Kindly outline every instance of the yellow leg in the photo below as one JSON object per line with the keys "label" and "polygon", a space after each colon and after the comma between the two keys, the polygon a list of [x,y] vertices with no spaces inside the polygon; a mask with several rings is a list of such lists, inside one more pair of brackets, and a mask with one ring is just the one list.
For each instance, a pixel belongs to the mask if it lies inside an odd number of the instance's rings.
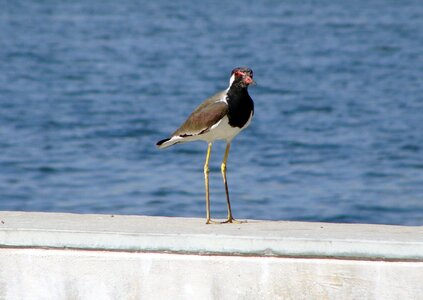
{"label": "yellow leg", "polygon": [[206,196],[206,224],[209,224],[213,222],[211,222],[210,211],[210,206],[209,187],[209,161],[212,147],[212,143],[209,143],[208,146],[205,164],[204,167],[205,184]]}
{"label": "yellow leg", "polygon": [[226,167],[227,159],[228,157],[231,144],[229,142],[226,147],[224,158],[221,165],[221,171],[224,183],[226,195],[227,203],[227,207],[228,213],[227,220],[221,223],[241,223],[241,222],[234,219],[232,214],[230,202],[228,187],[226,175]]}

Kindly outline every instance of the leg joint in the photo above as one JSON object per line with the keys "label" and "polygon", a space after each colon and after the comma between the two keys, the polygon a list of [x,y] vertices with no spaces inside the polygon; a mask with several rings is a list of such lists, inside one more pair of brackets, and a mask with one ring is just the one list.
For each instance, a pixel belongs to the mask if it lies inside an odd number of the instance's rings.
{"label": "leg joint", "polygon": [[227,168],[225,163],[222,163],[221,166],[221,172],[224,173],[225,173]]}

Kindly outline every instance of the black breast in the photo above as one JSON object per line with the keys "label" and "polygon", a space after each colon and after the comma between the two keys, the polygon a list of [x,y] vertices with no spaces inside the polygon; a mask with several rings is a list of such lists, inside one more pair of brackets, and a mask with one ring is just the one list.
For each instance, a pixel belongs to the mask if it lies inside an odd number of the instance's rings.
{"label": "black breast", "polygon": [[241,128],[245,126],[254,110],[254,104],[252,99],[248,93],[247,88],[239,88],[232,86],[229,90],[227,94],[228,110],[228,117],[230,126],[237,127]]}

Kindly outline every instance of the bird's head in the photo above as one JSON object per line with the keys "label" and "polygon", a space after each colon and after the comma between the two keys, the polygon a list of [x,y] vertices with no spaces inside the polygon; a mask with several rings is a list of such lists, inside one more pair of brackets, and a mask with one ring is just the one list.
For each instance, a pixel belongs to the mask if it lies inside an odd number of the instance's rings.
{"label": "bird's head", "polygon": [[230,86],[235,83],[243,87],[247,87],[251,84],[255,84],[255,82],[253,79],[253,72],[250,68],[246,67],[238,67],[234,69],[233,69],[231,74],[229,87]]}

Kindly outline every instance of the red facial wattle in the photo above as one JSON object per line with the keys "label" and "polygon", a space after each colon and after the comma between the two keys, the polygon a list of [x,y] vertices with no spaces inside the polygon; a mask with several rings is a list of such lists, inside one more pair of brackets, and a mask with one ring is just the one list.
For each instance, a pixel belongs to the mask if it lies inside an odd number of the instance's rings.
{"label": "red facial wattle", "polygon": [[246,74],[243,72],[238,70],[236,71],[235,72],[235,76],[238,77],[244,76]]}

